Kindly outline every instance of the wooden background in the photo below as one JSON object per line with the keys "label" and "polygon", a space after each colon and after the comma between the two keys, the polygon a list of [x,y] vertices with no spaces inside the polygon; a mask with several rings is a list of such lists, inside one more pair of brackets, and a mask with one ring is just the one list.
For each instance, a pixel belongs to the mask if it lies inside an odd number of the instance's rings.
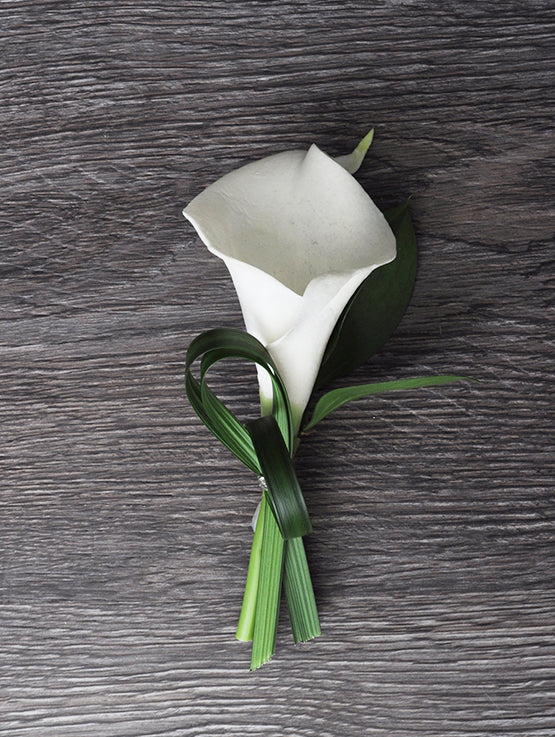
{"label": "wooden background", "polygon": [[[194,0],[178,2],[22,2],[1,2],[0,403],[0,736],[5,737],[189,737],[193,736],[398,737],[552,736],[555,732],[555,635],[552,382],[553,224],[552,189],[555,13],[552,2],[339,2]],[[307,543],[323,628],[321,639],[295,648],[285,613],[280,622],[277,655],[269,665],[250,675],[248,646],[233,641],[251,537],[248,525],[259,494],[256,479],[206,432],[184,397],[184,353],[192,337],[207,327],[242,325],[235,293],[222,263],[209,255],[180,211],[190,199],[221,174],[254,158],[315,142],[332,155],[348,152],[372,124],[377,136],[358,178],[382,208],[411,196],[421,255],[416,290],[405,320],[384,351],[348,380],[357,382],[456,372],[481,381],[375,398],[339,409],[300,447],[298,469],[315,528]],[[215,387],[245,416],[256,414],[253,384],[238,367],[215,375]]]}

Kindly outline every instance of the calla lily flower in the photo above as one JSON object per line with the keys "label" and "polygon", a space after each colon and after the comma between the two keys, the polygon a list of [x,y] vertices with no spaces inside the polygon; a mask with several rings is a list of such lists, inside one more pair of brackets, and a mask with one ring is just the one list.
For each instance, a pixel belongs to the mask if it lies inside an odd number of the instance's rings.
{"label": "calla lily flower", "polygon": [[[383,215],[352,175],[358,168],[371,141],[371,132],[350,155],[333,159],[313,144],[307,151],[292,150],[274,155],[246,165],[225,175],[193,199],[183,212],[209,250],[224,261],[234,282],[247,330],[264,344],[275,362],[287,388],[293,411],[294,427],[298,431],[304,410],[309,400],[325,349],[333,328],[354,291],[374,269],[393,260],[397,254],[395,237]],[[272,391],[268,375],[261,369],[259,379],[263,411],[270,411]]]}

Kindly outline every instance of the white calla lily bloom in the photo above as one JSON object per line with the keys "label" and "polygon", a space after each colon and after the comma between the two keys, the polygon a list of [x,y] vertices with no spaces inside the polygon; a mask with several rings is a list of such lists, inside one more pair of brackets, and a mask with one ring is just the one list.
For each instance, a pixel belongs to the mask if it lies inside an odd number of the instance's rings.
{"label": "white calla lily bloom", "polygon": [[[351,155],[334,160],[313,144],[308,151],[287,151],[253,162],[227,174],[204,190],[182,211],[209,250],[224,261],[235,285],[247,330],[264,344],[275,362],[287,388],[292,407],[296,432],[311,394],[327,342],[336,323],[352,294],[374,269],[393,260],[397,254],[395,237],[383,215],[352,175],[360,165],[371,139],[370,133]],[[266,372],[260,369],[259,379],[263,411],[271,407],[272,387]]]}

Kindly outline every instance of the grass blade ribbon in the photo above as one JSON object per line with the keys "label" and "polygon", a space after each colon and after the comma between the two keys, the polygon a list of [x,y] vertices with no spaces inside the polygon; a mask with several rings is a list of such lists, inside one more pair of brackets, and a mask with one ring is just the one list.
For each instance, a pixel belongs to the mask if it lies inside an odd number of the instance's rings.
{"label": "grass blade ribbon", "polygon": [[[251,669],[255,669],[271,658],[274,651],[282,577],[295,641],[304,641],[321,634],[311,581],[301,536],[311,531],[310,520],[292,463],[293,445],[293,429],[289,399],[283,382],[272,359],[262,344],[252,336],[240,330],[220,328],[202,333],[192,341],[187,352],[185,378],[187,397],[202,421],[229,450],[251,470],[264,477],[266,487],[253,543],[243,606],[237,632],[238,639],[253,640]],[[238,358],[254,362],[266,370],[272,381],[274,401],[271,414],[243,425],[209,388],[206,379],[209,370],[216,362],[228,358]],[[200,358],[200,380],[194,377],[191,366]]]}

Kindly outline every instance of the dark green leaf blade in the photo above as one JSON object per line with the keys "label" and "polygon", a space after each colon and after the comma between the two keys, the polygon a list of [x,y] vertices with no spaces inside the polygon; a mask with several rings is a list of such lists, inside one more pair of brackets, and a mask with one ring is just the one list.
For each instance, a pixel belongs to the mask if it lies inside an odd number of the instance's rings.
{"label": "dark green leaf blade", "polygon": [[381,348],[395,330],[407,308],[412,294],[416,273],[417,252],[415,236],[407,202],[384,213],[395,235],[397,243],[397,255],[394,261],[373,271],[356,291],[344,310],[329,340],[316,382],[315,387],[320,388],[334,380],[348,374],[364,363]]}
{"label": "dark green leaf blade", "polygon": [[318,401],[312,417],[303,428],[303,432],[308,432],[314,428],[316,424],[337,408],[351,401],[377,394],[390,391],[409,390],[418,388],[440,386],[467,379],[467,377],[454,375],[441,375],[443,376],[421,377],[397,380],[393,381],[367,384],[338,388],[327,393]]}
{"label": "dark green leaf blade", "polygon": [[300,537],[311,532],[312,528],[306,506],[293,465],[292,460],[275,419],[272,415],[268,415],[251,422],[247,425],[267,487],[267,496],[283,537],[286,539]]}

